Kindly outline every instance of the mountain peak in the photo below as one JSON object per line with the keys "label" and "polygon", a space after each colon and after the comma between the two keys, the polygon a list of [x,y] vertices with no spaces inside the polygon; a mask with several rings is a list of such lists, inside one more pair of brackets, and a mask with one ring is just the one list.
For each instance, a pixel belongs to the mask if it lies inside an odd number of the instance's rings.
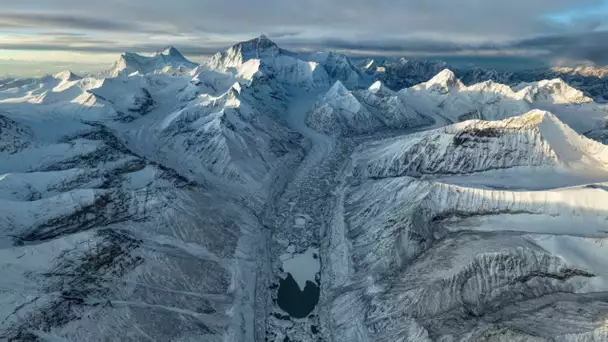
{"label": "mountain peak", "polygon": [[175,69],[192,69],[197,68],[198,64],[190,61],[185,57],[173,46],[169,46],[165,48],[157,50],[153,55],[140,55],[136,53],[128,52],[123,53],[118,61],[116,61],[108,73],[114,77],[121,74],[128,75],[138,72],[142,74],[152,73],[156,71],[165,72]]}
{"label": "mountain peak", "polygon": [[270,41],[270,40],[267,35],[263,34],[261,34],[257,39],[261,41],[265,40]]}
{"label": "mountain peak", "polygon": [[282,49],[265,35],[262,34],[258,37],[245,41],[240,42],[232,46],[224,52],[219,52],[209,59],[205,64],[208,68],[220,70],[226,70],[233,67],[239,67],[248,61],[253,59],[262,60],[267,59],[272,60],[280,55],[296,57],[298,55]]}
{"label": "mountain peak", "polygon": [[231,48],[240,50],[244,52],[258,51],[269,50],[279,50],[278,45],[273,41],[269,39],[266,35],[263,34],[258,37],[245,41],[236,44]]}
{"label": "mountain peak", "polygon": [[74,81],[79,80],[82,78],[81,77],[73,73],[71,70],[67,69],[58,73],[53,76],[54,78],[59,79],[63,81]]}
{"label": "mountain peak", "polygon": [[375,82],[367,89],[373,93],[375,93],[381,90],[384,86],[381,81],[377,81]]}
{"label": "mountain peak", "polygon": [[417,89],[424,89],[429,90],[435,92],[445,93],[449,92],[452,88],[464,86],[456,76],[452,70],[446,68],[441,71],[428,81],[419,85],[413,87]]}
{"label": "mountain peak", "polygon": [[338,80],[334,84],[328,91],[326,94],[326,97],[346,96],[350,93],[348,89],[344,86],[342,82]]}
{"label": "mountain peak", "polygon": [[168,46],[163,49],[156,51],[155,55],[173,56],[176,57],[183,57],[183,56],[179,51],[178,49],[171,45],[169,46]]}
{"label": "mountain peak", "polygon": [[453,85],[457,80],[456,76],[452,70],[446,68],[433,77],[429,82],[429,83],[440,84],[446,84],[449,86]]}
{"label": "mountain peak", "polygon": [[558,77],[557,79],[548,80],[544,80],[530,84],[530,85],[520,90],[526,100],[530,102],[539,101],[544,101],[549,100],[555,103],[581,103],[592,102],[593,100],[585,95],[583,92],[569,85]]}
{"label": "mountain peak", "polygon": [[395,95],[395,92],[386,87],[382,81],[377,81],[372,84],[372,85],[368,87],[368,91],[374,94],[379,95]]}

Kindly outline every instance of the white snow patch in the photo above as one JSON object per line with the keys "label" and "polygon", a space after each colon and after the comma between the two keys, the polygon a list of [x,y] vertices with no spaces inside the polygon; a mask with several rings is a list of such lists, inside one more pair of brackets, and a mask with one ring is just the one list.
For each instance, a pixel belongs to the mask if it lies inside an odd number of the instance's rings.
{"label": "white snow patch", "polygon": [[320,270],[320,262],[318,258],[318,249],[310,247],[308,250],[301,254],[296,254],[290,253],[281,255],[280,259],[283,261],[283,270],[291,274],[299,286],[300,290],[304,290],[307,281],[315,282],[315,276]]}

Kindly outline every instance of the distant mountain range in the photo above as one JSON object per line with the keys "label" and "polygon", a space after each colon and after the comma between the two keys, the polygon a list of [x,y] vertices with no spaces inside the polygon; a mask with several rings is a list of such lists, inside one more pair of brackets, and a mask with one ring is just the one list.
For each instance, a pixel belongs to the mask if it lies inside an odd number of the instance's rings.
{"label": "distant mountain range", "polygon": [[437,61],[411,60],[403,58],[397,60],[377,62],[371,59],[360,61],[359,66],[365,72],[382,81],[389,87],[393,89],[400,89],[426,81],[445,68],[449,68],[466,84],[473,84],[489,80],[513,86],[523,83],[551,79],[560,78],[570,85],[579,89],[589,96],[600,102],[608,101],[608,68],[588,66],[581,66],[573,68],[564,67],[558,68],[536,68],[527,70],[507,71],[501,71],[476,67],[470,68],[462,68],[452,67],[445,62]]}

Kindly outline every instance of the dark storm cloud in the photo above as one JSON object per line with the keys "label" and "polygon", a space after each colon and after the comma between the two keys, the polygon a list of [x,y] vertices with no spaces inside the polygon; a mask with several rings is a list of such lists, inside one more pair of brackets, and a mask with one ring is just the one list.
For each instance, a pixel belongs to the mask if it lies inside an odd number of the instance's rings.
{"label": "dark storm cloud", "polygon": [[[163,24],[170,24],[184,31],[197,29],[215,33],[269,32],[279,29],[288,31],[313,30],[337,30],[355,32],[367,32],[371,34],[403,34],[413,32],[431,32],[449,35],[458,41],[461,35],[490,36],[507,36],[515,34],[535,34],[551,28],[539,18],[549,11],[562,11],[574,6],[601,4],[601,0],[519,0],[501,1],[455,0],[396,1],[392,0],[242,0],[181,0],[177,1],[151,0],[113,0],[84,2],[80,0],[27,0],[27,7],[16,2],[3,5],[3,19],[12,23],[23,22],[29,24],[37,22],[43,25],[71,25],[82,28],[120,30]],[[33,14],[28,13],[29,8],[46,8],[53,13],[41,10]],[[89,13],[86,18],[79,18],[84,13]]]}
{"label": "dark storm cloud", "polygon": [[423,32],[451,35],[457,41],[464,35],[481,37],[504,37],[516,34],[535,34],[553,29],[540,18],[546,12],[564,10],[572,6],[599,4],[600,0],[520,0],[498,1],[462,0],[457,1],[441,0],[409,1],[379,0],[300,0],[296,1],[280,0],[235,0],[231,1],[217,0],[180,0],[181,7],[171,2],[159,2],[154,6],[140,6],[141,1],[129,1],[130,8],[153,20],[161,20],[169,18],[185,29],[194,23],[198,29],[211,32],[251,32],[270,31],[273,27],[327,30],[355,31],[373,34],[401,34]]}
{"label": "dark storm cloud", "polygon": [[158,33],[163,31],[151,29],[143,25],[132,22],[98,18],[91,16],[73,14],[51,13],[17,13],[5,12],[0,14],[0,28],[20,28],[53,29],[74,29],[113,32],[129,32]]}
{"label": "dark storm cloud", "polygon": [[49,31],[47,32],[40,32],[36,34],[39,36],[60,37],[82,37],[87,35],[84,33],[73,32],[55,31]]}
{"label": "dark storm cloud", "polygon": [[[116,45],[104,45],[76,46],[67,44],[63,45],[58,43],[48,44],[32,43],[8,44],[0,42],[0,49],[5,50],[21,50],[44,51],[58,51],[81,52],[109,53],[136,52],[150,53],[159,50],[159,44]],[[183,45],[176,46],[183,54],[195,56],[206,56],[211,55],[217,52],[218,48],[210,48],[197,46]]]}
{"label": "dark storm cloud", "polygon": [[604,43],[608,41],[608,31],[597,31],[595,32],[589,32],[565,35],[561,35],[543,36],[525,39],[512,45],[514,46],[526,49],[542,49],[557,57],[575,60],[586,60],[601,64],[608,64],[608,46]]}
{"label": "dark storm cloud", "polygon": [[272,36],[274,39],[278,39],[288,37],[292,37],[300,35],[304,32],[301,31],[271,31],[266,33],[268,36]]}
{"label": "dark storm cloud", "polygon": [[289,40],[278,39],[282,47],[297,49],[303,47],[314,50],[338,50],[358,52],[384,52],[388,54],[412,52],[432,54],[455,53],[465,51],[477,51],[496,50],[499,46],[492,44],[459,44],[447,41],[443,41],[424,39],[392,39],[382,40],[378,39],[374,40],[351,40],[336,38],[331,38],[327,39]]}

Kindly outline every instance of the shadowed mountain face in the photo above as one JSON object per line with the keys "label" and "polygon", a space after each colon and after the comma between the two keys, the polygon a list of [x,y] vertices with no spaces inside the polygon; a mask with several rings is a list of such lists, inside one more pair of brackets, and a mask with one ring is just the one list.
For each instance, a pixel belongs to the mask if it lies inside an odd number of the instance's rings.
{"label": "shadowed mountain face", "polygon": [[[265,36],[237,44],[200,65],[189,61],[173,46],[146,57],[126,52],[108,72],[95,78],[68,71],[35,79],[2,79],[0,87],[0,341],[111,341],[115,340],[206,341],[600,341],[607,339],[608,298],[607,261],[608,184],[607,107],[596,101],[585,78],[579,87],[573,80],[586,70],[561,70],[524,76],[483,70],[448,70],[445,64],[407,61],[354,63],[346,56],[330,52],[302,55],[282,49]],[[572,76],[563,80],[552,78],[559,73]]]}

